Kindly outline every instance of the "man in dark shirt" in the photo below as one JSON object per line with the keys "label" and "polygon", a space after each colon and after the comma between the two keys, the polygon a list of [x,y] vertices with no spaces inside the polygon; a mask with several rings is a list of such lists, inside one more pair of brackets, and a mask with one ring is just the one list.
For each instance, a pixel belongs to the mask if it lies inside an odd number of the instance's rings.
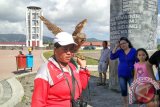
{"label": "man in dark shirt", "polygon": [[[154,65],[155,65],[158,71],[157,74],[158,72],[158,79],[157,79],[159,82],[160,78],[160,50],[159,50],[154,53],[153,54],[150,58],[149,57],[148,63],[150,71],[152,71],[152,72],[154,76],[154,73],[152,67]],[[159,96],[159,98],[157,99],[160,99],[160,90],[157,90],[156,93],[156,95],[159,95],[157,96],[155,96],[155,98]],[[160,105],[158,106],[159,107],[160,107]]]}
{"label": "man in dark shirt", "polygon": [[[156,67],[158,71],[158,75],[160,80],[160,50],[157,51],[151,56],[148,62],[149,62],[149,66],[150,66],[150,68],[152,68],[152,65],[156,65]],[[153,70],[152,70],[153,71]],[[153,73],[153,72],[152,73]]]}

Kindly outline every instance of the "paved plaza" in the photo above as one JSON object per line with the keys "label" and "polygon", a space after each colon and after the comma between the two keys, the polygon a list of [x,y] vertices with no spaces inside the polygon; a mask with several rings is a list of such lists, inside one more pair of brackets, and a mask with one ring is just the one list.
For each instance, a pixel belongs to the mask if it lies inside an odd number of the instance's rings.
{"label": "paved plaza", "polygon": [[[0,107],[13,107],[19,102],[22,100],[24,94],[24,90],[22,86],[18,80],[17,81],[16,77],[22,75],[26,75],[32,73],[35,73],[41,64],[44,63],[44,62],[41,56],[44,51],[42,50],[34,50],[32,51],[33,57],[33,68],[32,72],[31,71],[30,69],[25,70],[23,69],[18,69],[18,71],[17,72],[16,57],[19,53],[19,50],[0,50],[0,60],[1,58],[0,65]],[[28,54],[28,50],[27,49],[25,50],[20,50],[22,51],[24,55]]]}
{"label": "paved plaza", "polygon": [[[10,78],[14,76],[18,73],[19,73],[21,72],[17,72],[16,58],[15,55],[16,57],[19,53],[19,50],[0,50],[0,74],[1,74],[0,76],[0,80],[2,80]],[[34,59],[33,71],[32,69],[33,72],[37,71],[38,67],[43,63],[43,61],[41,57],[41,55],[43,52],[43,50],[33,50],[32,55],[33,53]],[[28,54],[28,51],[26,50],[21,50],[25,55]],[[20,68],[19,71],[21,70]]]}

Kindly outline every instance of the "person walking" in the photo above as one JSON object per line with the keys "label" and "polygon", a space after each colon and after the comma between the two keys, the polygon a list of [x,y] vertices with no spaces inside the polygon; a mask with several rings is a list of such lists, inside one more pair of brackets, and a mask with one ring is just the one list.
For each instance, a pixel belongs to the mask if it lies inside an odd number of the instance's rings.
{"label": "person walking", "polygon": [[121,37],[119,41],[117,43],[114,48],[111,52],[110,57],[111,60],[117,59],[118,58],[119,59],[118,70],[118,77],[121,91],[122,99],[123,97],[124,107],[128,107],[128,89],[127,84],[128,82],[130,86],[133,81],[133,76],[134,64],[136,60],[136,49],[134,48],[133,47],[131,43],[128,39],[129,38],[123,37]]}
{"label": "person walking", "polygon": [[75,65],[70,62],[74,52],[77,45],[74,41],[72,35],[66,32],[61,32],[56,35],[56,36],[54,40],[54,55],[47,60],[49,61],[42,65],[38,71],[34,81],[34,91],[33,91],[31,107],[74,107],[75,102],[76,102],[81,98],[82,90],[86,88],[89,80],[90,75],[88,70],[86,67],[86,60],[83,60],[79,58],[77,58],[77,62],[81,68],[77,69]]}
{"label": "person walking", "polygon": [[108,47],[108,42],[107,41],[103,41],[102,43],[103,49],[101,51],[101,55],[99,61],[98,67],[99,77],[99,83],[98,81],[97,86],[103,85],[104,87],[106,84],[106,74],[109,64],[109,59],[110,51]]}

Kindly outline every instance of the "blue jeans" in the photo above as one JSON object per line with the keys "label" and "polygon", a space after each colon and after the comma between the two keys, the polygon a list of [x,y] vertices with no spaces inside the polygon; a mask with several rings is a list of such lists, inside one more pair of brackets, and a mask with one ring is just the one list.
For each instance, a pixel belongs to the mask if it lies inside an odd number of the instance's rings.
{"label": "blue jeans", "polygon": [[121,77],[119,77],[119,82],[121,90],[121,95],[123,96],[127,96],[128,94],[128,89],[127,82],[129,85],[130,86],[133,81],[133,78]]}

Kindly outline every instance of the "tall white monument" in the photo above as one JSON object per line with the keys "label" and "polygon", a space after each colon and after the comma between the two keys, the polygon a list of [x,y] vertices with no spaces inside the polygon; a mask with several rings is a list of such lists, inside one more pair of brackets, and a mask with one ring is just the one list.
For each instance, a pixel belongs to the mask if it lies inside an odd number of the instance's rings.
{"label": "tall white monument", "polygon": [[43,23],[40,19],[39,16],[41,16],[43,14],[41,8],[36,6],[28,6],[26,12],[26,32],[27,30],[26,39],[26,46],[29,47],[43,47]]}

